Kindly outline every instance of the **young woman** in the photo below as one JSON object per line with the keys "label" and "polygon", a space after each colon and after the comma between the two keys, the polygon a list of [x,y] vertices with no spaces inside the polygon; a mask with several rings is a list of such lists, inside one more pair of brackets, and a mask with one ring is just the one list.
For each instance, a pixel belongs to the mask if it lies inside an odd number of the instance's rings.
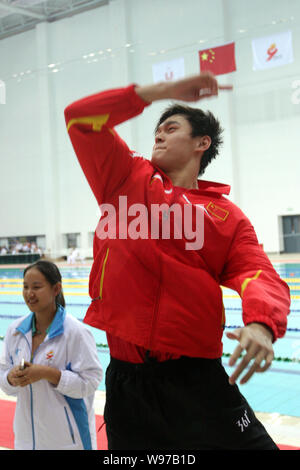
{"label": "young woman", "polygon": [[24,450],[80,450],[97,449],[96,440],[95,417],[93,406],[94,394],[102,378],[102,369],[98,359],[96,344],[91,332],[79,321],[66,313],[61,274],[55,264],[47,261],[39,261],[24,269],[23,297],[31,313],[13,322],[6,334],[0,364],[0,387],[6,394],[18,396],[14,421],[15,449]]}

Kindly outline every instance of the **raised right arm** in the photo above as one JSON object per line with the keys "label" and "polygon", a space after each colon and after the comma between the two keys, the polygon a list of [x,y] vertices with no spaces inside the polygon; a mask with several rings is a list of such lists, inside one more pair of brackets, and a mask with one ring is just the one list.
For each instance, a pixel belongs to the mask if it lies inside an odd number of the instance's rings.
{"label": "raised right arm", "polygon": [[194,102],[217,95],[219,90],[233,88],[229,86],[219,86],[216,80],[212,74],[205,72],[198,75],[173,82],[165,82],[144,86],[131,85],[127,87],[110,90],[87,97],[73,103],[65,109],[65,118],[69,135],[80,164],[99,204],[103,203],[107,198],[130,173],[132,165],[131,153],[127,145],[118,135],[114,129],[115,126],[142,113],[145,107],[154,101],[167,99]]}
{"label": "raised right arm", "polygon": [[65,109],[65,117],[68,133],[79,162],[91,188],[99,204],[102,204],[129,174],[131,170],[132,160],[131,153],[127,145],[120,137],[115,130],[115,126],[141,113],[147,105],[135,92],[135,85],[129,87],[110,90],[89,96],[73,103]]}

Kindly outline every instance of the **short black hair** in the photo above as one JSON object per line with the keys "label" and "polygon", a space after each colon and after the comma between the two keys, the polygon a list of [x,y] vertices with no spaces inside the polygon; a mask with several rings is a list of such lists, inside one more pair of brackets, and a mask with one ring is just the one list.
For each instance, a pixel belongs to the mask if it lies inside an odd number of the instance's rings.
{"label": "short black hair", "polygon": [[203,174],[208,165],[219,153],[219,147],[223,142],[222,136],[223,130],[218,119],[209,111],[204,112],[203,110],[185,105],[173,104],[166,109],[160,117],[154,132],[157,132],[159,126],[168,118],[176,114],[184,116],[190,124],[192,129],[191,137],[195,137],[208,135],[211,139],[211,145],[204,153],[201,160],[199,172],[199,176]]}

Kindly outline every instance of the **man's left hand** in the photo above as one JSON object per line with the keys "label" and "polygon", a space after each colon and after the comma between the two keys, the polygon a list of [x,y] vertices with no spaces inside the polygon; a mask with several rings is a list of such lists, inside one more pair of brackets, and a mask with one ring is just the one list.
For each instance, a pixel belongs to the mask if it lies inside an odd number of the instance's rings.
{"label": "man's left hand", "polygon": [[[256,372],[265,372],[270,366],[274,357],[274,352],[272,342],[273,337],[269,328],[259,323],[252,323],[242,328],[238,328],[232,332],[225,333],[229,339],[234,339],[238,340],[240,344],[235,349],[229,360],[229,366],[234,366],[244,349],[246,353],[237,366],[235,370],[229,379],[229,383],[233,385],[252,359],[254,359],[254,361],[247,372],[240,381],[240,385],[246,383],[252,376]],[[261,364],[265,361],[264,365]]]}

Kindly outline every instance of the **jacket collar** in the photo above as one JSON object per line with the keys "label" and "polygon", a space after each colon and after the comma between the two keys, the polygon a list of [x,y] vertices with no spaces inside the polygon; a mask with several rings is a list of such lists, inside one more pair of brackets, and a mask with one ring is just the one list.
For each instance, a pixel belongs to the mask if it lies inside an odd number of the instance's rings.
{"label": "jacket collar", "polygon": [[230,194],[231,186],[227,184],[202,180],[198,180],[198,189],[199,190],[190,190],[188,191],[193,192],[204,191],[211,192],[228,195]]}
{"label": "jacket collar", "polygon": [[[52,338],[59,335],[63,333],[64,329],[64,326],[63,326],[66,313],[65,309],[60,305],[59,304],[54,318],[50,326],[48,333],[48,338]],[[34,313],[33,312],[27,316],[16,329],[23,334],[27,333],[32,329],[32,325]]]}
{"label": "jacket collar", "polygon": [[[198,189],[190,189],[182,188],[185,192],[194,194],[198,194],[199,192],[204,193],[202,192],[209,193],[216,193],[220,195],[224,194],[225,195],[230,195],[231,186],[227,184],[209,181],[199,179],[198,182]],[[173,185],[171,179],[156,165],[151,162],[152,165],[156,171],[161,175],[168,189],[174,186]]]}

